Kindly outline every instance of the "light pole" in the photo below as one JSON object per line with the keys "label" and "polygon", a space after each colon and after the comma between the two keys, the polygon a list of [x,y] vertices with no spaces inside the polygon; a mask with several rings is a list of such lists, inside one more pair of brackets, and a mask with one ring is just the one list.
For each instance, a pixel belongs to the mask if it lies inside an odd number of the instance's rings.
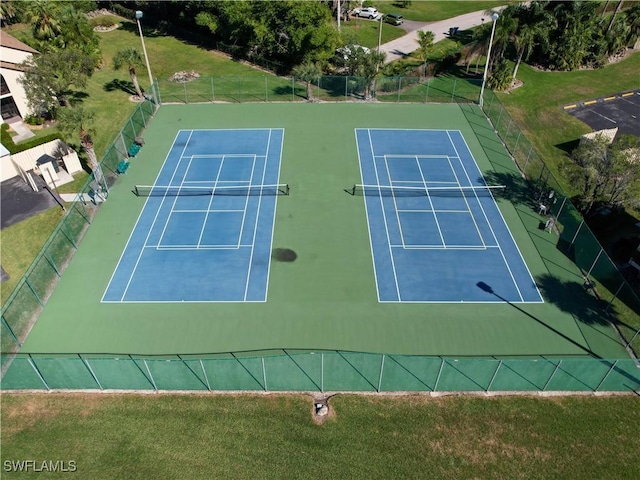
{"label": "light pole", "polygon": [[137,23],[141,40],[145,61],[150,83],[150,89],[154,102],[156,101],[153,80],[148,57],[145,45],[142,31],[141,27],[140,20],[143,16],[143,11],[136,11],[135,16]]}
{"label": "light pole", "polygon": [[483,107],[483,95],[485,87],[490,59],[491,50],[497,21],[499,17],[498,13],[494,13],[490,16],[493,20],[492,28],[489,45],[488,49],[486,62],[484,71],[482,85],[478,103],[481,108]]}
{"label": "light pole", "polygon": [[377,52],[380,53],[381,44],[382,30],[383,16],[384,15],[380,14],[379,22],[380,22],[379,30],[378,41]]}

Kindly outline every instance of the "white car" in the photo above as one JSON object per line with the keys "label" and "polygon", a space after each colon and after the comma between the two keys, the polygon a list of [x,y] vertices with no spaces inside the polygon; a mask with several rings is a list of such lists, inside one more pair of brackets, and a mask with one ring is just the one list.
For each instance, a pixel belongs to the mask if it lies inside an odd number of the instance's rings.
{"label": "white car", "polygon": [[355,11],[355,15],[359,17],[371,19],[375,19],[379,17],[379,13],[376,8],[372,7],[366,7]]}
{"label": "white car", "polygon": [[359,50],[366,54],[370,54],[370,49],[366,47],[359,45],[347,45],[337,49],[336,54],[340,57],[345,61],[346,61],[355,53]]}

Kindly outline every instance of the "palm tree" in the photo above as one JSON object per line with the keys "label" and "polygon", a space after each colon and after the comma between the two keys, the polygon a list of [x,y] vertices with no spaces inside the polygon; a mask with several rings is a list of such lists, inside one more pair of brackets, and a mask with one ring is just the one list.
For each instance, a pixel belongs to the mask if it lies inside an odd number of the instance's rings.
{"label": "palm tree", "polygon": [[312,82],[317,79],[322,73],[320,66],[316,63],[310,62],[308,61],[297,66],[293,70],[293,75],[306,83],[306,97],[309,102],[313,102],[314,100],[312,92]]}
{"label": "palm tree", "polygon": [[[484,23],[476,29],[474,29],[472,37],[473,43],[471,48],[472,48],[473,55],[476,55],[476,63],[475,70],[477,74],[478,68],[479,60],[482,55],[487,53],[490,36],[492,27],[492,23]],[[468,73],[468,67],[467,70]]]}
{"label": "palm tree", "polygon": [[137,96],[141,99],[143,98],[143,94],[139,85],[136,74],[135,67],[139,66],[140,67],[144,65],[144,60],[139,51],[131,47],[127,47],[127,48],[117,51],[113,59],[114,70],[118,70],[125,65],[127,66],[131,80],[134,86]]}
{"label": "palm tree", "polygon": [[371,51],[362,55],[362,59],[360,72],[365,81],[365,100],[371,100],[373,97],[373,93],[375,89],[376,74],[377,75],[380,67],[383,66],[386,55],[384,52]]}
{"label": "palm tree", "polygon": [[78,135],[82,147],[87,156],[87,162],[89,167],[92,171],[99,190],[104,184],[104,179],[102,173],[94,148],[93,136],[95,132],[92,125],[95,115],[92,111],[86,110],[81,104],[75,107],[60,109],[58,120],[58,127],[62,134],[67,136]]}
{"label": "palm tree", "polygon": [[418,30],[418,44],[419,46],[418,53],[423,63],[423,76],[426,76],[427,60],[428,55],[433,45],[435,38],[435,34],[431,31],[426,31]]}
{"label": "palm tree", "polygon": [[59,11],[57,2],[52,2],[45,0],[36,0],[25,4],[25,13],[32,27],[34,37],[38,40],[51,40],[61,33],[61,29],[58,21],[56,17]]}

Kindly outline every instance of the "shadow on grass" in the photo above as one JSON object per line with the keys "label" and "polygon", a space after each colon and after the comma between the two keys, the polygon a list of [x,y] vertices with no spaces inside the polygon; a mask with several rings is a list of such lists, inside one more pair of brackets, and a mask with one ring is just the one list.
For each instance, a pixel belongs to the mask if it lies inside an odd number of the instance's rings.
{"label": "shadow on grass", "polygon": [[126,93],[131,95],[135,95],[136,93],[134,86],[132,82],[118,79],[114,79],[104,84],[103,89],[108,92],[111,92],[116,90],[120,90]]}

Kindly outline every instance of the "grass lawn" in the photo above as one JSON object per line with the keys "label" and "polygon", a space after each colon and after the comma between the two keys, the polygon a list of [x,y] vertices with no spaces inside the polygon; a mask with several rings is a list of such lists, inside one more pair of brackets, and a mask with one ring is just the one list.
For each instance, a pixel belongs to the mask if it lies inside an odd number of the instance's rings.
{"label": "grass lawn", "polygon": [[2,253],[2,266],[11,278],[1,284],[1,300],[3,304],[46,241],[49,236],[62,217],[63,213],[61,208],[54,207],[19,223],[2,230],[0,236],[0,246]]}
{"label": "grass lawn", "polygon": [[[350,44],[361,45],[373,49],[377,48],[379,35],[380,23],[376,21],[353,18],[349,21],[345,22],[341,22],[341,35],[345,44]],[[382,34],[381,43],[383,44],[405,35],[406,33],[402,28],[382,22]]]}
{"label": "grass lawn", "polygon": [[[376,397],[341,395],[331,398],[329,418],[320,426],[312,421],[312,398],[301,395],[238,396],[114,395],[2,395],[2,462],[25,459],[75,461],[78,478],[106,479],[223,478],[245,479],[266,478],[331,478],[546,479],[550,478],[616,480],[638,478],[637,398],[628,396],[607,398],[585,397],[545,398],[521,397],[484,398],[466,397]],[[5,473],[6,478],[32,478],[33,473]],[[46,478],[63,478],[66,473],[47,473]]]}
{"label": "grass lawn", "polygon": [[406,8],[401,7],[400,2],[393,0],[382,0],[373,3],[382,12],[387,13],[396,12],[402,14],[406,19],[411,20],[425,22],[431,22],[438,21],[476,11],[483,11],[494,7],[508,4],[510,0],[500,1],[412,1],[410,5]]}

